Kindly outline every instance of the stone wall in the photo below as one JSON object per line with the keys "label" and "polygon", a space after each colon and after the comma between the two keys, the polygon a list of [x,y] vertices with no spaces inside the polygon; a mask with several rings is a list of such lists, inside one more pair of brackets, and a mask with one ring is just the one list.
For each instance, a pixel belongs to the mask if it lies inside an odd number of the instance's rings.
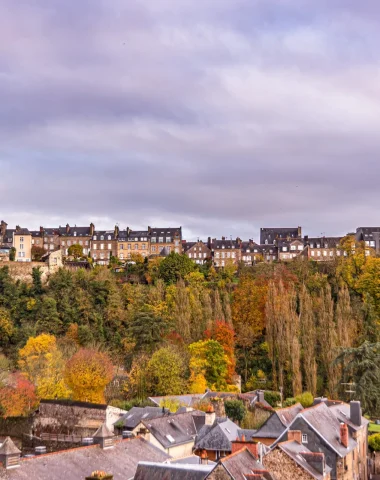
{"label": "stone wall", "polygon": [[49,266],[43,262],[18,262],[8,262],[4,263],[4,266],[8,266],[10,275],[16,280],[19,280],[23,282],[30,283],[32,282],[32,270],[39,267],[42,274],[41,277],[43,283],[47,281],[49,273]]}
{"label": "stone wall", "polygon": [[270,472],[273,475],[277,478],[281,478],[283,480],[314,480],[313,476],[308,473],[302,468],[295,463],[292,459],[278,448],[277,448],[268,454],[263,458],[263,464]]}
{"label": "stone wall", "polygon": [[32,429],[33,421],[33,417],[15,417],[1,418],[0,416],[0,436],[9,436],[13,437],[22,438],[24,434],[27,435],[31,433]]}

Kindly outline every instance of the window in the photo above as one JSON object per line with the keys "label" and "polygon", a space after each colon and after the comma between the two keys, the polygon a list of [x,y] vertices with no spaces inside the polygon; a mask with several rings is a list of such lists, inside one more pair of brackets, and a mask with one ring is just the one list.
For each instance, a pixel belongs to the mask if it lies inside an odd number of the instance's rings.
{"label": "window", "polygon": [[54,245],[51,244],[50,246],[50,250],[54,250]]}
{"label": "window", "polygon": [[100,240],[104,240],[104,236],[102,236],[104,235],[100,236]]}
{"label": "window", "polygon": [[131,244],[128,244],[127,247],[128,250],[131,250]]}
{"label": "window", "polygon": [[311,256],[314,256],[315,254],[315,252],[313,251],[311,251]]}
{"label": "window", "polygon": [[339,256],[340,256],[341,253],[339,249],[336,253],[338,257]]}
{"label": "window", "polygon": [[120,250],[123,250],[124,249],[124,245],[122,244],[120,244],[119,247]]}
{"label": "window", "polygon": [[119,257],[120,259],[124,259],[124,254],[122,253],[120,253]]}
{"label": "window", "polygon": [[215,257],[218,258],[219,258],[219,252],[215,252]]}
{"label": "window", "polygon": [[327,252],[325,249],[323,252],[323,256],[327,256]]}
{"label": "window", "polygon": [[171,248],[172,247],[167,247],[168,254],[169,252],[170,254]]}
{"label": "window", "polygon": [[303,248],[303,245],[299,245],[298,248],[298,250],[303,250],[304,246]]}
{"label": "window", "polygon": [[137,244],[135,244],[134,247],[135,250],[138,250],[139,249],[139,245]]}
{"label": "window", "polygon": [[164,242],[164,238],[163,237],[159,237],[158,241],[160,242],[158,243],[163,243]]}
{"label": "window", "polygon": [[108,235],[108,240],[111,240],[111,235]]}
{"label": "window", "polygon": [[334,256],[333,255],[333,251],[331,249],[330,253],[330,257]]}
{"label": "window", "polygon": [[136,238],[135,236],[134,241],[136,241],[137,243],[138,239],[137,236]]}
{"label": "window", "polygon": [[20,250],[23,250],[24,246],[23,244],[20,244]]}
{"label": "window", "polygon": [[192,254],[190,253],[188,254],[189,258],[192,258]]}
{"label": "window", "polygon": [[104,250],[104,244],[100,244],[100,249],[103,250]]}
{"label": "window", "polygon": [[152,252],[156,252],[156,247],[154,246],[152,246],[151,249]]}
{"label": "window", "polygon": [[174,443],[175,441],[173,437],[169,434],[167,434],[166,437],[169,441],[170,443]]}
{"label": "window", "polygon": [[321,252],[319,251],[317,251],[317,256],[320,257],[321,256]]}
{"label": "window", "polygon": [[67,242],[67,246],[70,246],[71,245],[71,241],[69,239]]}
{"label": "window", "polygon": [[156,243],[156,238],[154,237],[151,238],[151,243]]}
{"label": "window", "polygon": [[96,252],[94,255],[93,253],[93,259],[96,260],[97,258]]}
{"label": "window", "polygon": [[111,250],[112,248],[112,244],[109,243],[108,246],[108,250]]}
{"label": "window", "polygon": [[97,236],[95,234],[93,237],[93,240],[97,240]]}
{"label": "window", "polygon": [[93,243],[92,247],[94,248],[92,249],[96,249],[97,248],[97,244]]}
{"label": "window", "polygon": [[290,249],[292,250],[296,250],[296,246],[295,245],[291,245]]}
{"label": "window", "polygon": [[101,253],[100,255],[100,259],[104,259],[104,253]]}
{"label": "window", "polygon": [[235,252],[232,252],[231,255],[232,258],[235,258]]}
{"label": "window", "polygon": [[287,247],[282,247],[282,251],[286,252],[287,251]]}
{"label": "window", "polygon": [[206,258],[206,253],[203,253],[203,258]]}
{"label": "window", "polygon": [[171,243],[172,242],[172,238],[170,237],[166,237],[166,241],[167,243]]}
{"label": "window", "polygon": [[82,241],[81,241],[79,241],[79,245],[81,245],[82,247],[83,243]]}
{"label": "window", "polygon": [[308,443],[308,439],[307,434],[302,434],[302,443]]}
{"label": "window", "polygon": [[144,251],[146,249],[146,245],[144,242],[141,246],[141,247]]}

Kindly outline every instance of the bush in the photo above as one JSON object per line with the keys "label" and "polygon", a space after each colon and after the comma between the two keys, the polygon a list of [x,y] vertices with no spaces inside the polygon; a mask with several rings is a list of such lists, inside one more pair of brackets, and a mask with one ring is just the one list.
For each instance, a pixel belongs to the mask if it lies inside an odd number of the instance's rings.
{"label": "bush", "polygon": [[368,444],[369,446],[372,451],[380,451],[380,433],[377,433],[370,436],[369,435]]}
{"label": "bush", "polygon": [[305,408],[307,408],[313,405],[314,399],[313,395],[309,392],[303,392],[303,393],[295,397],[296,402],[301,403],[301,405]]}
{"label": "bush", "polygon": [[277,407],[278,404],[281,400],[281,396],[279,392],[269,391],[265,391],[264,394],[264,399],[273,407]]}
{"label": "bush", "polygon": [[231,419],[236,422],[241,422],[244,418],[246,414],[246,409],[243,402],[240,400],[235,399],[231,400],[226,400],[224,403],[226,414]]}
{"label": "bush", "polygon": [[297,402],[296,398],[290,397],[291,398],[287,398],[283,403],[283,407],[289,407],[296,404]]}

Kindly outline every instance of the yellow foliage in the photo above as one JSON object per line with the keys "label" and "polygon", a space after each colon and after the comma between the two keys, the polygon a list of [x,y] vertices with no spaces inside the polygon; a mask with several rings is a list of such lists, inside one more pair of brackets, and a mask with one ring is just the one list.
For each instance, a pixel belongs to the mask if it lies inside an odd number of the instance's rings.
{"label": "yellow foliage", "polygon": [[202,375],[201,373],[194,376],[192,373],[190,380],[190,393],[196,394],[201,393],[205,393],[205,392],[207,388],[207,382],[203,374]]}
{"label": "yellow foliage", "polygon": [[8,338],[12,336],[14,330],[12,322],[9,313],[4,309],[0,309],[0,337],[3,338]]}

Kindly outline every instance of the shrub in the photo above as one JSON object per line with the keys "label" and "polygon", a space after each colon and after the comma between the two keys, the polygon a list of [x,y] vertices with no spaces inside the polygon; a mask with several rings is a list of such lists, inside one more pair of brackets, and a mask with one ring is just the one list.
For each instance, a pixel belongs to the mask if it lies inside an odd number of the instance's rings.
{"label": "shrub", "polygon": [[295,397],[296,402],[299,402],[305,408],[307,408],[313,405],[314,399],[313,395],[309,392],[303,392],[303,393]]}
{"label": "shrub", "polygon": [[291,398],[287,398],[283,403],[283,407],[289,407],[296,404],[297,402],[296,398],[290,397]]}
{"label": "shrub", "polygon": [[380,433],[377,433],[370,436],[369,435],[368,444],[369,446],[372,451],[380,451]]}
{"label": "shrub", "polygon": [[234,421],[237,422],[241,422],[244,418],[246,414],[246,409],[243,402],[240,400],[234,399],[232,400],[226,400],[224,404],[226,413],[226,415]]}
{"label": "shrub", "polygon": [[281,396],[279,392],[269,391],[265,391],[264,394],[264,398],[272,407],[276,407],[281,400]]}

